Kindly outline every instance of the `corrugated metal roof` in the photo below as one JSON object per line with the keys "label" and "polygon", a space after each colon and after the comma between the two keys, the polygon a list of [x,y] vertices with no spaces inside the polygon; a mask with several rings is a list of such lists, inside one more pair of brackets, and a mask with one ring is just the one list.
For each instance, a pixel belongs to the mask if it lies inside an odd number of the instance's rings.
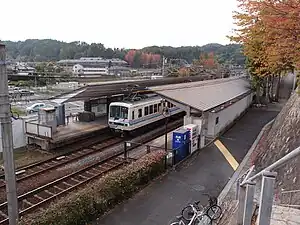
{"label": "corrugated metal roof", "polygon": [[[55,99],[69,99],[67,100],[63,100],[64,102],[79,101],[84,101],[102,97],[105,96],[111,96],[130,93],[132,88],[134,89],[134,92],[136,89],[140,90],[144,90],[151,86],[158,86],[168,84],[176,84],[184,82],[188,79],[194,81],[194,82],[205,79],[207,79],[211,76],[208,74],[203,74],[205,75],[186,78],[183,77],[179,78],[167,78],[157,79],[149,80],[151,79],[131,80],[123,80],[117,81],[103,82],[96,84],[87,85],[78,89],[50,98],[50,100]],[[133,88],[137,84],[139,88]],[[76,93],[70,97],[70,93]]]}
{"label": "corrugated metal roof", "polygon": [[222,104],[246,93],[250,91],[250,83],[248,79],[244,77],[238,77],[228,78],[213,80],[204,81],[189,83],[167,85],[156,87],[151,87],[150,90],[154,91],[159,94],[166,97],[183,104],[191,107],[197,110],[206,111],[216,107]]}

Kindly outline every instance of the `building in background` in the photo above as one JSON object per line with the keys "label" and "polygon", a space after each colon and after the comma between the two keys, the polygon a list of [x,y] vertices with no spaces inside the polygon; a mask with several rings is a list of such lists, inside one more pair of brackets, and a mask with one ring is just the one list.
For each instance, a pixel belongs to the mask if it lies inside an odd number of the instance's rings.
{"label": "building in background", "polygon": [[129,64],[125,61],[117,58],[110,59],[106,59],[99,57],[83,57],[79,59],[69,59],[61,60],[57,62],[58,65],[64,68],[64,70],[71,72],[72,71],[74,66],[78,64],[86,68],[103,68],[111,66],[111,67],[116,66],[120,66],[127,67],[128,65]]}
{"label": "building in background", "polygon": [[8,66],[7,67],[8,74],[12,74],[25,75],[33,75],[35,72],[36,71],[34,67],[29,66],[27,63],[23,62],[10,62]]}

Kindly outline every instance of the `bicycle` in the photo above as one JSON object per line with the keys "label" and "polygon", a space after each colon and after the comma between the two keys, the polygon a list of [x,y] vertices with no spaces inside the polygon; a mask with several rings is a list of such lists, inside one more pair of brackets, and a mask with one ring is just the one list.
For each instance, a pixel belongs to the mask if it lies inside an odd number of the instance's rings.
{"label": "bicycle", "polygon": [[198,211],[205,211],[205,214],[207,214],[211,220],[215,220],[219,219],[222,213],[222,209],[221,208],[218,204],[218,199],[215,197],[213,197],[208,194],[204,194],[202,195],[208,196],[208,205],[204,207],[204,206],[200,204],[200,201],[194,202],[194,203],[187,206],[182,210],[182,215],[184,219],[188,221],[191,220],[192,217],[194,213],[194,211],[191,206],[192,204],[197,210]]}
{"label": "bicycle", "polygon": [[[207,216],[203,210],[202,211],[198,211],[198,209],[192,204],[189,206],[191,207],[193,211],[193,215],[191,219],[187,221],[189,223],[187,224],[185,223],[183,219],[183,215],[177,216],[177,218],[179,221],[174,222],[169,225],[194,225],[198,224],[195,222],[201,222],[202,219],[203,221],[204,216]],[[210,220],[209,216],[208,219]]]}
{"label": "bicycle", "polygon": [[204,206],[200,204],[200,201],[197,201],[189,205],[182,209],[181,216],[176,217],[179,221],[180,222],[175,222],[170,225],[185,225],[184,220],[183,222],[182,217],[185,221],[189,222],[188,225],[190,225],[194,224],[198,221],[199,222],[205,218],[205,216],[208,218],[210,223],[215,220],[219,219],[222,213],[222,209],[221,208],[218,204],[218,199],[207,194],[202,194],[208,196],[208,205],[204,207]]}

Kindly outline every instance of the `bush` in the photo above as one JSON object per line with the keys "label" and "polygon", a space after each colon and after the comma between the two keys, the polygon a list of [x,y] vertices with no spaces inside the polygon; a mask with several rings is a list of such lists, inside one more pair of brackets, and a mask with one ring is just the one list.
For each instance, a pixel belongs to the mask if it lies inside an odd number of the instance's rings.
{"label": "bush", "polygon": [[99,179],[98,181],[91,183],[76,193],[72,193],[66,197],[59,200],[49,206],[48,208],[27,216],[26,216],[20,220],[19,225],[31,224],[32,225],[68,225],[83,224],[96,218],[104,213],[122,201],[129,198],[133,194],[140,189],[152,179],[161,174],[164,170],[164,164],[163,162],[165,154],[163,151],[156,151],[146,155],[140,159],[125,167],[112,172]]}

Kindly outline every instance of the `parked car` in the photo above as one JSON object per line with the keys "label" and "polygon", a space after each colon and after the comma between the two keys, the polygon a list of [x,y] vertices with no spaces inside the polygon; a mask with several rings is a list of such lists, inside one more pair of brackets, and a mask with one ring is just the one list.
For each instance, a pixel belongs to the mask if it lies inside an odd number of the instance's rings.
{"label": "parked car", "polygon": [[46,104],[44,103],[34,103],[34,104],[26,108],[26,111],[29,113],[37,112],[42,108],[46,107]]}
{"label": "parked car", "polygon": [[32,91],[25,90],[21,89],[19,92],[21,96],[30,96],[34,95],[34,92]]}

